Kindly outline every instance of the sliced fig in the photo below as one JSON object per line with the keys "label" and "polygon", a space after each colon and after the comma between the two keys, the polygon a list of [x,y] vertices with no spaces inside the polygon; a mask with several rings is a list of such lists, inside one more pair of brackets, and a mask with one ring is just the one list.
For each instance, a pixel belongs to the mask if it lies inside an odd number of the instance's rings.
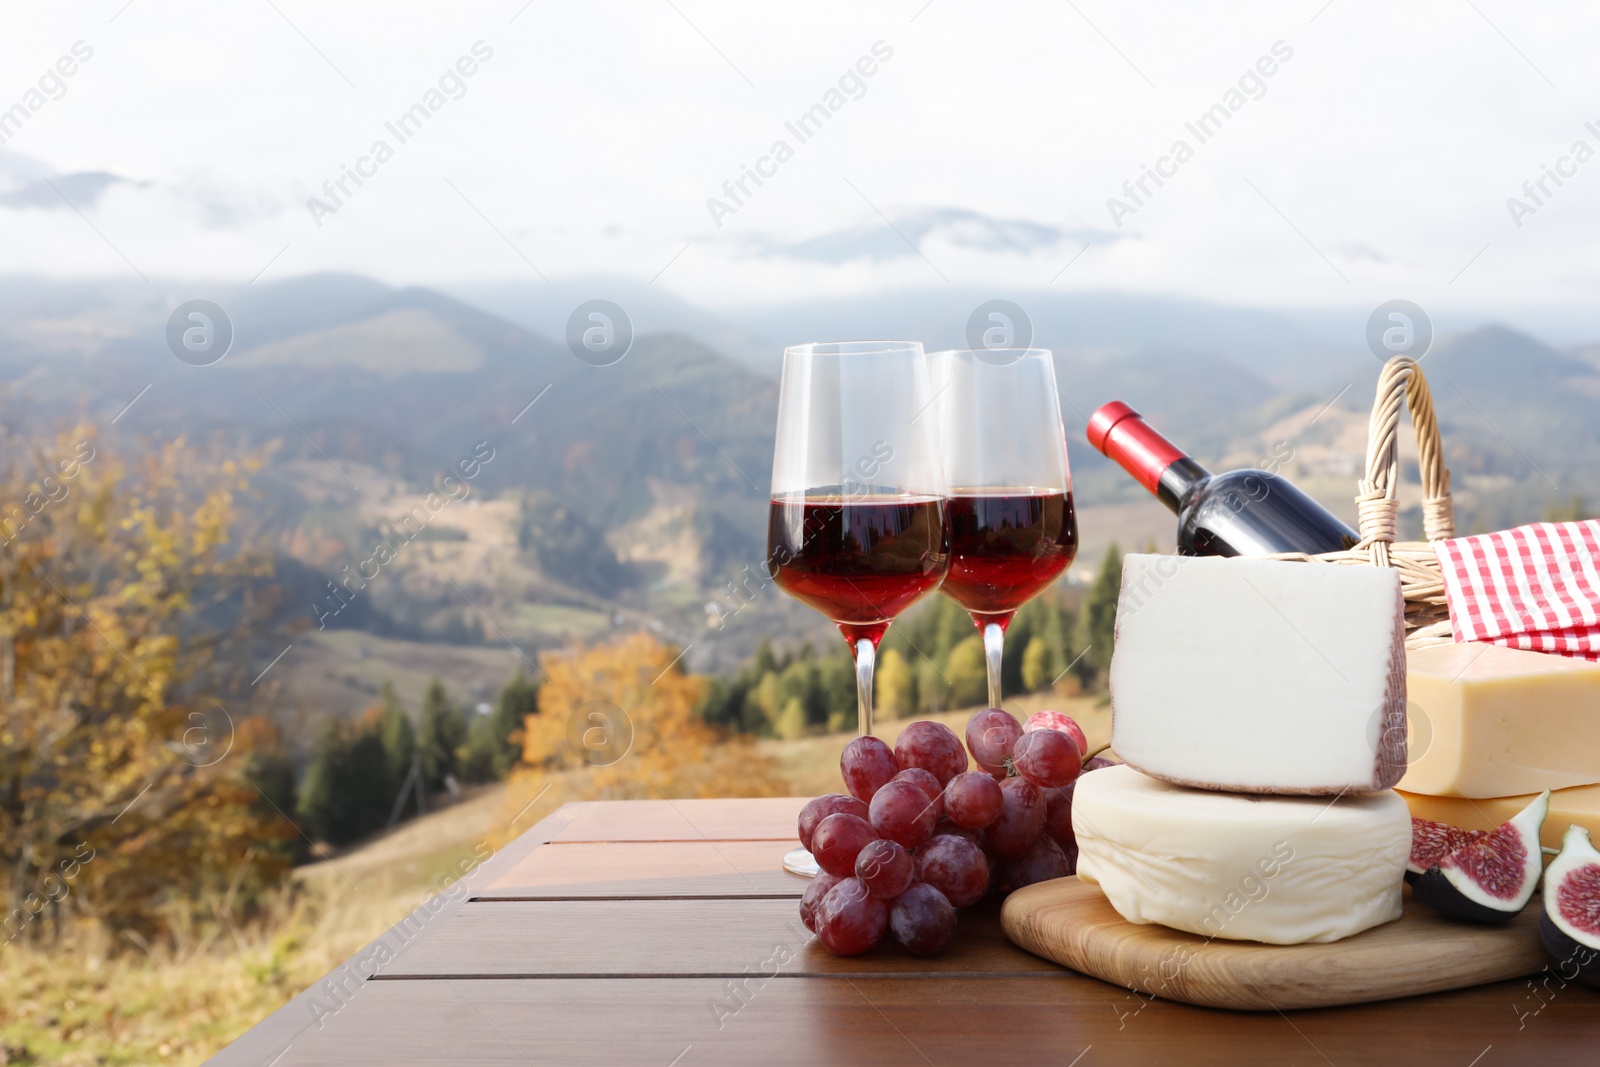
{"label": "sliced fig", "polygon": [[1413,882],[1413,897],[1447,917],[1489,923],[1507,923],[1526,907],[1539,883],[1544,865],[1539,833],[1547,815],[1550,794],[1547,790],[1505,824],[1437,859]]}
{"label": "sliced fig", "polygon": [[1545,871],[1540,931],[1545,947],[1559,961],[1560,975],[1600,988],[1600,851],[1596,850],[1586,829],[1572,824],[1565,833],[1561,850]]}
{"label": "sliced fig", "polygon": [[1450,854],[1466,846],[1489,836],[1490,831],[1465,829],[1448,824],[1412,817],[1412,849],[1405,877],[1408,883],[1414,884],[1417,878]]}

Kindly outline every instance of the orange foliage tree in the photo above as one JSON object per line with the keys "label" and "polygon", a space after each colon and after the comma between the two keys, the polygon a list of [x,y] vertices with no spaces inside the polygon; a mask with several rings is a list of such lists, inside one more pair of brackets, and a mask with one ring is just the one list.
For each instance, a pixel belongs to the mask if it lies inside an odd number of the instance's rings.
{"label": "orange foliage tree", "polygon": [[[578,647],[541,658],[547,681],[538,689],[537,712],[525,719],[522,762],[513,775],[512,803],[522,804],[552,782],[546,804],[593,798],[664,799],[703,797],[783,795],[788,791],[779,766],[746,737],[730,737],[695,714],[704,680],[684,673],[676,661],[677,650],[642,632],[599,647]],[[521,819],[514,829],[525,830],[530,822]]]}
{"label": "orange foliage tree", "polygon": [[245,664],[241,649],[259,612],[262,580],[270,571],[269,556],[231,543],[236,500],[257,460],[208,463],[181,441],[155,448],[131,461],[112,454],[84,427],[23,452],[0,440],[0,687],[0,902],[0,944],[45,910],[36,902],[70,900],[77,909],[123,928],[158,932],[161,908],[219,889],[231,900],[246,883],[258,886],[282,875],[287,853],[269,846],[296,831],[264,804],[243,775],[251,740],[271,731],[241,729],[247,710],[224,704]]}

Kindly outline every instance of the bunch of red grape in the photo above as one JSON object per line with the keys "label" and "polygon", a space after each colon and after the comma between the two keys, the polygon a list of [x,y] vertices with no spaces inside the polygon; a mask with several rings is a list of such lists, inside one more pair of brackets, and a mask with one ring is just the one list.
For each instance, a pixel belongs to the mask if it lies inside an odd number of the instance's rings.
{"label": "bunch of red grape", "polygon": [[[1086,760],[1087,740],[1076,721],[1057,711],[1038,711],[1023,725],[1004,710],[991,708],[977,712],[966,726],[966,746],[947,726],[929,720],[908,724],[893,749],[877,737],[861,736],[846,745],[839,764],[848,794],[830,794],[809,802],[799,814],[799,839],[822,867],[800,901],[801,919],[831,952],[852,956],[873,948],[888,930],[910,952],[927,957],[942,948],[955,932],[955,910],[1033,883],[1075,874],[1077,850],[1071,819],[1072,794],[1080,773],[1113,764],[1100,756]],[[979,770],[969,770],[969,751]]]}

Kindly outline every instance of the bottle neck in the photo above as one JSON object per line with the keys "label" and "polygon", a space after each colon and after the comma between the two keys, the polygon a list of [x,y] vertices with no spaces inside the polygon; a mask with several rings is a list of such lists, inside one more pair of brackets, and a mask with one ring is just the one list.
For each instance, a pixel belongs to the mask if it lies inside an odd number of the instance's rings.
{"label": "bottle neck", "polygon": [[1193,460],[1185,456],[1176,460],[1161,473],[1155,495],[1173,512],[1180,513],[1187,502],[1212,476],[1211,472]]}
{"label": "bottle neck", "polygon": [[1180,512],[1186,499],[1211,478],[1211,472],[1190,458],[1154,429],[1132,408],[1120,402],[1111,402],[1096,411],[1089,421],[1088,438],[1098,450],[1115,461],[1174,512]]}

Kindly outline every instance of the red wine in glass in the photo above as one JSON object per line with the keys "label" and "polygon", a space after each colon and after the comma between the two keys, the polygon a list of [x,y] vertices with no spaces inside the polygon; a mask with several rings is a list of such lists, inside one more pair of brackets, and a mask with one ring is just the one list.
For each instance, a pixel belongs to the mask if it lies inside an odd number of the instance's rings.
{"label": "red wine in glass", "polygon": [[862,638],[877,646],[893,618],[939,584],[945,570],[948,547],[943,519],[943,502],[935,496],[891,496],[856,498],[840,496],[811,496],[772,500],[769,521],[769,562],[777,584],[788,594],[825,615],[836,624],[853,649]]}
{"label": "red wine in glass", "polygon": [[1055,582],[1072,564],[1077,551],[1078,533],[1071,491],[1012,489],[965,490],[956,488],[946,502],[951,533],[949,569],[942,588],[944,592],[970,613],[981,626],[993,621],[1005,630],[1018,608]]}
{"label": "red wine in glass", "polygon": [[[894,617],[940,584],[948,563],[948,532],[945,521],[946,486],[930,409],[935,399],[922,346],[916,341],[815,342],[786,348],[780,383],[769,514],[768,566],[777,586],[835,622],[854,656],[859,730],[871,735],[874,670],[877,646]],[[796,874],[815,875],[817,863],[803,848],[786,854],[783,866]]]}
{"label": "red wine in glass", "polygon": [[1018,608],[1058,579],[1072,563],[1077,550],[1077,531],[1065,441],[1052,355],[1047,349],[1000,349],[949,350],[929,356],[937,404],[934,410],[948,492],[947,505],[951,534],[951,559],[943,591],[967,610],[983,637],[990,707],[1001,707],[1001,671],[1005,631]]}

